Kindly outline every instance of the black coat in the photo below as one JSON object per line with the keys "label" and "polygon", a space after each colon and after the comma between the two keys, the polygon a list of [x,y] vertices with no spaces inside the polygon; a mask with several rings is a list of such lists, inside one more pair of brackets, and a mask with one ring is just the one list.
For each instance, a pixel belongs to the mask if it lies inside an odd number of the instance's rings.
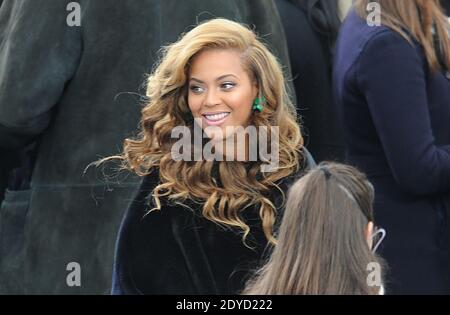
{"label": "black coat", "polygon": [[449,15],[450,15],[450,1],[448,0],[445,0],[441,1],[441,2],[444,8],[446,14]]}
{"label": "black coat", "polygon": [[[113,282],[113,294],[177,294],[184,295],[239,294],[254,270],[263,263],[270,251],[260,223],[258,207],[249,207],[242,212],[242,216],[251,229],[250,234],[246,240],[247,246],[242,242],[242,232],[238,229],[221,227],[201,216],[201,204],[185,202],[191,209],[162,200],[162,211],[147,212],[155,206],[150,198],[152,191],[156,185],[157,170],[154,175],[146,176],[137,195],[126,214],[121,227],[117,244]],[[267,197],[274,202],[278,210],[278,220],[283,215],[282,196],[275,188]],[[293,175],[277,183],[285,194],[291,184],[297,177]],[[216,163],[212,174],[220,185]]]}
{"label": "black coat", "polygon": [[[119,153],[124,138],[134,135],[140,118],[141,103],[138,94],[145,94],[145,89],[139,89],[157,58],[161,46],[174,41],[184,32],[201,20],[217,17],[225,17],[252,25],[266,40],[281,60],[288,60],[281,25],[273,1],[171,0],[81,0],[81,26],[69,27],[66,21],[68,14],[67,5],[72,0],[5,0],[2,6],[0,17],[0,143],[1,160],[33,143],[37,144],[31,166],[21,174],[33,171],[30,177],[15,176],[16,187],[31,187],[27,190],[9,190],[2,205],[0,222],[0,292],[7,293],[94,294],[110,292],[114,244],[122,215],[139,186],[139,179],[131,175],[106,181],[101,173],[92,170],[82,176],[88,164],[100,158]],[[81,287],[69,287],[65,281],[69,273],[66,268],[70,262],[78,262],[81,268]]]}
{"label": "black coat", "polygon": [[353,11],[343,25],[337,47],[335,74],[337,105],[340,111],[347,145],[349,161],[367,174],[375,188],[375,214],[377,223],[387,230],[387,235],[381,249],[390,269],[386,287],[387,293],[421,294],[436,293],[450,293],[449,229],[450,193],[450,82],[446,71],[430,72],[422,47],[417,43],[411,44],[398,34],[386,27],[371,27]]}
{"label": "black coat", "polygon": [[275,0],[284,28],[288,45],[293,80],[297,101],[297,109],[302,121],[302,127],[306,146],[318,162],[326,160],[344,161],[344,141],[333,104],[332,81],[332,45],[329,41],[328,37],[320,33],[314,28],[305,11],[286,0]]}

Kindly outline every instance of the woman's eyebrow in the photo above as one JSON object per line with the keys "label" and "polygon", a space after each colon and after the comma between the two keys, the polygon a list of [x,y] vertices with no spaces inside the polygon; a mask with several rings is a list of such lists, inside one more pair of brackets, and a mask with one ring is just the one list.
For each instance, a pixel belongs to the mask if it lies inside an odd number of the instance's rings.
{"label": "woman's eyebrow", "polygon": [[230,76],[235,77],[237,79],[239,79],[236,75],[232,74],[225,74],[227,75],[223,75],[217,78],[216,81],[219,81]]}
{"label": "woman's eyebrow", "polygon": [[[219,81],[223,79],[231,76],[237,78],[235,79],[239,79],[240,78],[233,74],[225,74],[227,75],[223,75],[217,78],[216,81]],[[204,84],[205,82],[201,80],[194,77],[193,77],[189,80],[191,81],[195,81],[199,83]]]}

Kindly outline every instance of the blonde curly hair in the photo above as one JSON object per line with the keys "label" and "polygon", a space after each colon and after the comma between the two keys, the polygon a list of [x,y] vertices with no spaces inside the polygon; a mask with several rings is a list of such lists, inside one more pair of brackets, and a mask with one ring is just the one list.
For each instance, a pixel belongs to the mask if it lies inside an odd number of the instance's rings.
{"label": "blonde curly hair", "polygon": [[[131,170],[140,176],[147,176],[155,168],[159,169],[160,183],[153,191],[152,195],[157,209],[161,210],[161,196],[182,203],[187,199],[199,202],[203,205],[202,213],[204,217],[218,224],[241,229],[244,241],[251,229],[242,219],[241,212],[250,206],[259,206],[263,229],[266,237],[270,242],[275,243],[273,232],[277,209],[266,194],[274,187],[279,189],[276,182],[298,171],[300,167],[301,151],[303,140],[297,120],[295,109],[288,95],[282,70],[278,61],[250,29],[238,23],[223,19],[213,19],[199,25],[184,35],[176,42],[163,48],[163,56],[148,79],[147,94],[149,101],[142,111],[141,130],[137,139],[125,139],[123,155],[114,157],[122,159],[124,168]],[[201,52],[208,49],[231,49],[241,53],[243,65],[251,77],[256,80],[260,95],[266,99],[266,104],[263,112],[253,115],[253,126],[279,126],[279,168],[275,172],[260,174],[260,161],[248,169],[240,162],[219,162],[220,187],[212,176],[213,162],[207,161],[188,162],[173,160],[170,150],[175,141],[171,138],[172,129],[177,126],[186,126],[193,130],[193,118],[187,103],[188,83],[191,60]]]}

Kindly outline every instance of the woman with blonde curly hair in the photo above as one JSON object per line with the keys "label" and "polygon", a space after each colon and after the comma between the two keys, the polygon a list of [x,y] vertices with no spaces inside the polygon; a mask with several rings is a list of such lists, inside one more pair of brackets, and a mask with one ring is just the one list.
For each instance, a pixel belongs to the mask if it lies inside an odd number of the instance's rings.
{"label": "woman with blonde curly hair", "polygon": [[[112,293],[119,294],[218,294],[237,293],[242,289],[249,272],[263,259],[265,247],[275,243],[274,231],[279,218],[287,187],[302,167],[302,138],[294,107],[287,94],[282,70],[277,60],[251,30],[240,24],[224,19],[215,19],[201,24],[164,49],[162,59],[148,79],[147,94],[149,101],[142,112],[141,131],[137,139],[125,141],[123,155],[118,157],[124,162],[124,167],[144,177],[140,191],[125,215],[118,237]],[[268,159],[262,153],[261,147],[270,147],[270,157],[276,156],[276,167],[266,168]],[[188,133],[187,146],[180,147],[179,130]],[[252,148],[259,147],[256,156]],[[257,132],[246,132],[252,128]]]}

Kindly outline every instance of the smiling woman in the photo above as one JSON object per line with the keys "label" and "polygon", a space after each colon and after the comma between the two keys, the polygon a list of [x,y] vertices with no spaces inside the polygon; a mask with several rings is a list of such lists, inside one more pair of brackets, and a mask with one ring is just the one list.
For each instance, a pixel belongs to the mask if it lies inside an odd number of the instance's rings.
{"label": "smiling woman", "polygon": [[222,154],[227,156],[228,160],[236,160],[238,151],[244,152],[248,161],[249,157],[248,149],[250,140],[257,141],[257,139],[247,139],[240,151],[237,143],[232,140],[233,147],[218,144],[230,143],[230,138],[237,133],[239,127],[247,128],[251,124],[252,116],[252,105],[258,94],[258,87],[255,77],[248,70],[243,68],[241,53],[236,50],[210,49],[200,53],[192,60],[189,81],[188,106],[197,124],[202,127],[208,137],[215,143],[214,148]]}
{"label": "smiling woman", "polygon": [[246,127],[251,123],[252,109],[252,105],[257,96],[258,92],[257,82],[249,74],[243,67],[240,53],[235,50],[221,50],[215,49],[204,51],[194,58],[191,66],[190,79],[190,87],[188,97],[188,104],[194,118],[200,118],[203,127],[210,126],[219,126],[224,129],[228,126],[241,126]]}
{"label": "smiling woman", "polygon": [[[238,293],[242,288],[249,271],[257,266],[267,245],[275,243],[274,227],[280,216],[285,192],[302,167],[301,151],[303,142],[293,106],[287,94],[282,70],[277,60],[251,30],[237,23],[222,19],[215,19],[198,26],[186,34],[177,42],[165,48],[161,61],[149,78],[147,92],[150,102],[142,111],[141,133],[138,139],[125,140],[124,154],[118,158],[122,159],[125,167],[144,177],[140,192],[125,216],[118,238],[113,293],[184,294],[215,294]],[[250,127],[257,128],[278,127],[279,168],[269,173],[261,172],[262,160],[250,161],[217,161],[173,159],[172,148],[176,141],[171,135],[176,127],[188,128],[194,135],[198,131],[217,144],[233,138],[237,131]],[[270,143],[276,137],[270,133],[267,137],[258,137],[255,141]],[[248,151],[248,140],[244,145],[234,142],[236,151]],[[194,143],[195,148],[202,150],[206,143]],[[210,133],[211,126],[225,132]]]}

